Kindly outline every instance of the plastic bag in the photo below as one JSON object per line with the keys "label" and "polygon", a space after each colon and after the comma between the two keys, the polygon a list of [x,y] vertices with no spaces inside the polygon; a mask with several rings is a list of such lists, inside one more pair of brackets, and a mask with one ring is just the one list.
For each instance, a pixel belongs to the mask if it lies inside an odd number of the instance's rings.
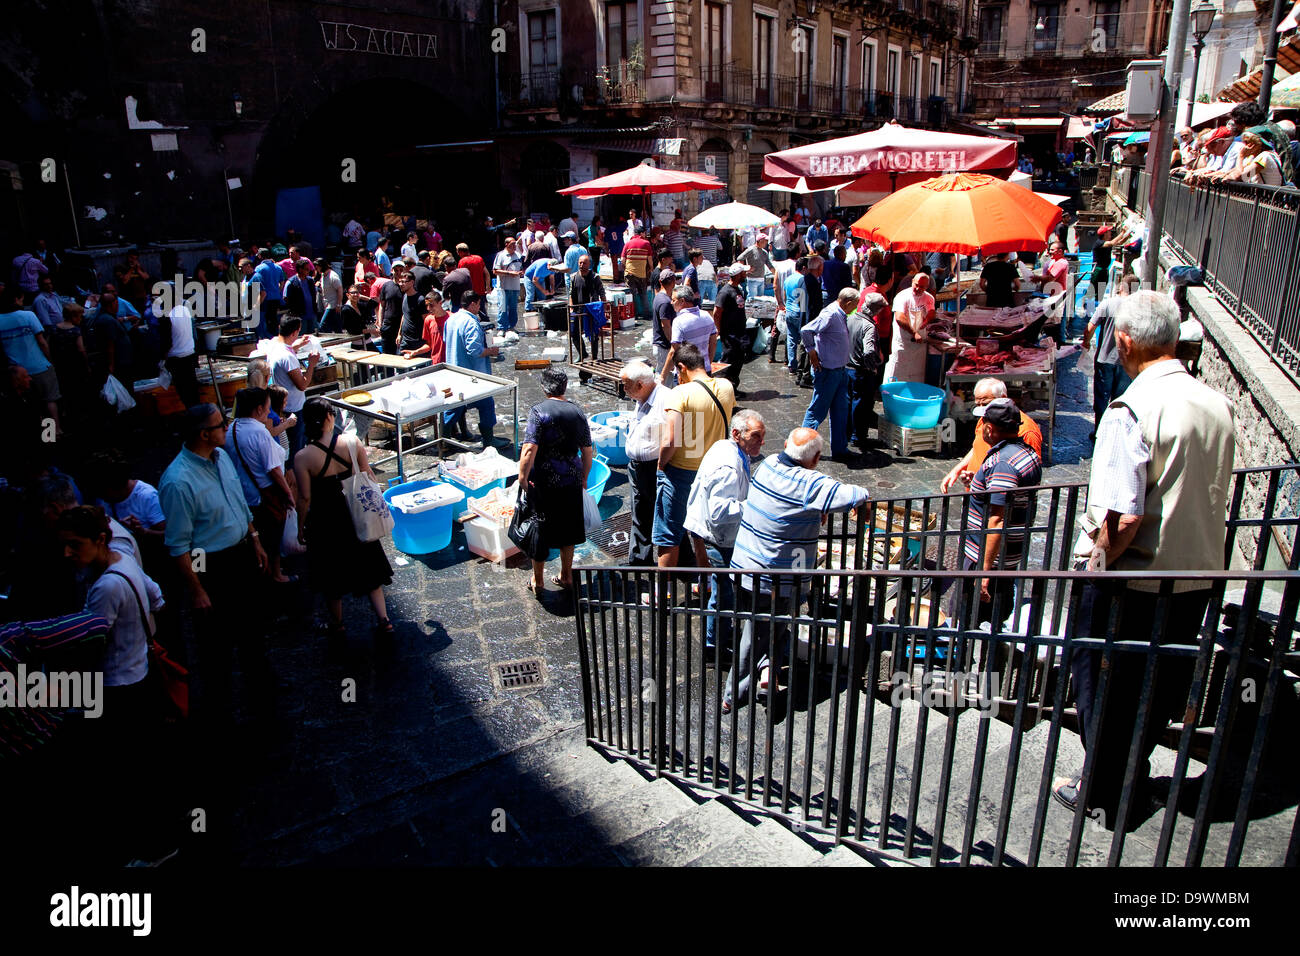
{"label": "plastic bag", "polygon": [[357,539],[364,543],[379,541],[394,528],[394,520],[382,495],[382,488],[368,473],[358,468],[352,446],[349,441],[348,451],[353,473],[342,481],[344,495],[347,500]]}
{"label": "plastic bag", "polygon": [[116,377],[110,374],[107,379],[101,391],[101,395],[109,405],[121,414],[135,407],[136,403],[131,394]]}
{"label": "plastic bag", "polygon": [[585,530],[589,534],[601,528],[603,524],[598,505],[592,497],[584,491],[583,500]]}
{"label": "plastic bag", "polygon": [[300,543],[298,537],[299,529],[296,509],[291,509],[287,512],[281,544],[281,556],[290,556],[305,553],[306,549],[304,545]]}
{"label": "plastic bag", "polygon": [[171,387],[172,381],[172,376],[170,372],[166,367],[164,363],[160,362],[159,367],[158,384],[161,389],[165,390]]}
{"label": "plastic bag", "polygon": [[752,351],[755,354],[763,354],[767,349],[770,341],[768,331],[764,326],[759,325]]}

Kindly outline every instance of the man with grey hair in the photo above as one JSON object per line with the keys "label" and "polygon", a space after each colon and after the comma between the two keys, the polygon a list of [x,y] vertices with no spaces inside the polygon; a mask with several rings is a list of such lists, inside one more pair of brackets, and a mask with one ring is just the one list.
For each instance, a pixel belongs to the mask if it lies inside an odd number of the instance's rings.
{"label": "man with grey hair", "polygon": [[[766,458],[752,473],[736,537],[731,566],[749,573],[740,578],[739,609],[764,616],[775,609],[781,617],[798,608],[807,596],[807,581],[802,581],[796,594],[793,577],[759,573],[813,568],[816,564],[818,539],[823,521],[830,512],[842,512],[858,506],[870,498],[867,488],[839,482],[816,470],[824,447],[821,436],[812,428],[798,427],[789,433],[784,451]],[[776,680],[768,673],[770,633],[769,617],[749,617],[744,626],[736,662],[726,679],[722,711],[729,713],[734,703],[747,703],[756,678],[758,695],[764,695]],[[779,673],[785,643],[783,633],[775,635],[775,665]],[[777,631],[785,631],[778,616]]]}
{"label": "man with grey hair", "polygon": [[[974,475],[980,468],[990,450],[990,446],[977,422],[975,435],[971,450],[950,470],[941,483],[941,492],[947,494],[951,488],[959,482],[968,487]],[[982,414],[979,410],[997,399],[1009,397],[1005,382],[992,376],[977,380],[972,392],[973,412],[978,419]],[[1020,428],[1017,436],[1042,459],[1042,434],[1039,426],[1028,414],[1020,410]]]}
{"label": "man with grey hair", "polygon": [[813,395],[802,422],[802,426],[816,429],[829,415],[832,460],[843,461],[849,456],[849,440],[851,432],[852,374],[849,370],[853,349],[847,317],[849,311],[856,308],[859,292],[851,286],[839,290],[836,300],[826,307],[811,321],[802,326],[800,336],[813,370]]}
{"label": "man with grey hair", "polygon": [[851,378],[850,389],[852,399],[851,418],[853,440],[860,446],[867,441],[870,428],[876,424],[874,406],[876,393],[879,388],[884,356],[879,344],[876,317],[883,315],[885,321],[889,321],[887,299],[878,292],[869,292],[862,296],[856,311],[850,313],[846,319],[851,347],[849,370]]}
{"label": "man with grey hair", "polygon": [[[1210,597],[1210,581],[1182,580],[1173,583],[1174,600],[1159,601],[1160,582],[1128,579],[1137,571],[1188,572],[1224,570],[1226,496],[1235,454],[1234,413],[1229,399],[1192,377],[1175,356],[1180,324],[1179,309],[1167,294],[1141,290],[1124,298],[1114,322],[1118,357],[1132,381],[1122,398],[1112,401],[1099,423],[1082,533],[1075,547],[1076,567],[1121,572],[1089,580],[1081,594],[1075,637],[1106,641],[1137,641],[1154,645],[1196,645]],[[1077,694],[1081,735],[1092,766],[1089,779],[1061,779],[1053,785],[1054,797],[1073,811],[1081,805],[1104,810],[1109,825],[1118,825],[1117,814],[1146,674],[1147,653],[1108,647],[1104,650],[1075,649],[1070,670]],[[1149,757],[1169,721],[1185,712],[1194,657],[1161,657],[1150,690],[1150,708],[1136,756],[1136,808],[1148,797]],[[1105,713],[1098,715],[1096,696],[1104,662],[1107,670]],[[1096,718],[1100,717],[1100,730],[1093,738]]]}
{"label": "man with grey hair", "polygon": [[[743,505],[749,490],[750,462],[761,453],[766,427],[762,416],[754,410],[743,410],[732,416],[729,437],[721,439],[712,445],[702,460],[689,496],[684,527],[692,533],[698,566],[725,569],[730,566]],[[720,622],[717,615],[734,611],[734,591],[730,576],[725,573],[710,575],[709,615],[706,619],[705,659],[716,657],[718,645],[726,652],[731,651],[731,618],[724,616]]]}
{"label": "man with grey hair", "polygon": [[652,538],[660,442],[660,427],[663,421],[665,404],[672,389],[657,382],[653,368],[641,361],[626,363],[621,371],[620,380],[624,394],[635,403],[635,418],[627,433],[625,448],[628,459],[628,478],[632,490],[630,543],[627,562],[628,566],[647,566],[655,564]]}

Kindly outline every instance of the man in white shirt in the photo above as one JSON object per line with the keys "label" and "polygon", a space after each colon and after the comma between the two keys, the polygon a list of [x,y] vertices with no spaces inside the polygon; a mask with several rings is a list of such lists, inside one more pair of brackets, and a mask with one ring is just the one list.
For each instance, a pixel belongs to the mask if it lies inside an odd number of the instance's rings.
{"label": "man in white shirt", "polygon": [[628,242],[636,235],[638,230],[643,227],[643,222],[637,215],[635,210],[629,210],[624,235],[624,241]]}
{"label": "man in white shirt", "polygon": [[185,304],[178,304],[168,312],[158,316],[158,328],[160,336],[160,347],[163,354],[165,366],[172,378],[172,384],[187,409],[199,403],[199,390],[196,376],[197,362],[193,314]]}
{"label": "man in white shirt", "polygon": [[635,403],[636,423],[629,429],[626,442],[629,482],[632,489],[632,523],[627,566],[650,566],[656,563],[651,537],[653,527],[661,427],[665,403],[672,389],[655,381],[654,370],[643,361],[629,362],[621,371],[620,379],[625,395]]}
{"label": "man in white shirt", "polygon": [[407,233],[406,242],[401,246],[400,253],[401,257],[409,257],[412,259],[417,259],[417,253],[416,244],[417,234],[412,231]]}
{"label": "man in white shirt", "polygon": [[[758,412],[746,408],[732,416],[729,437],[714,443],[703,458],[691,488],[684,527],[692,534],[699,564],[725,570],[730,566],[744,502],[748,495],[751,460],[760,455],[765,437],[765,422]],[[732,622],[728,615],[735,607],[733,582],[729,574],[711,574],[705,642],[705,659],[716,658],[718,645],[725,651],[731,650]]]}
{"label": "man in white shirt", "polygon": [[549,229],[540,235],[540,241],[544,243],[547,248],[549,258],[558,260],[562,258],[560,250],[557,227],[551,226]]}
{"label": "man in white shirt", "polygon": [[341,278],[325,258],[318,258],[315,263],[319,278],[317,285],[317,306],[321,315],[320,328],[321,332],[343,332],[341,315],[340,311],[345,300],[345,293]]}
{"label": "man in white shirt", "polygon": [[497,320],[498,331],[504,333],[514,329],[518,322],[520,282],[524,269],[523,257],[518,253],[518,244],[515,237],[508,236],[505,240],[505,248],[498,252],[492,264],[493,273],[497,277],[504,300],[504,306]]}
{"label": "man in white shirt", "polygon": [[353,217],[345,226],[343,230],[343,235],[349,248],[354,250],[361,247],[365,240],[365,229],[363,225]]}
{"label": "man in white shirt", "polygon": [[558,235],[562,236],[571,231],[576,236],[579,230],[578,224],[576,218],[570,215],[561,220],[557,228]]}
{"label": "man in white shirt", "polygon": [[699,348],[705,362],[705,372],[711,373],[711,364],[718,337],[717,326],[713,318],[701,313],[690,289],[683,286],[672,290],[672,302],[677,314],[672,323],[669,348],[661,374],[661,380],[670,381],[670,373],[675,366],[677,346],[683,343],[690,343]]}
{"label": "man in white shirt", "polygon": [[289,433],[290,455],[294,454],[302,447],[304,432],[302,418],[298,414],[304,407],[306,399],[305,391],[309,386],[320,356],[318,352],[313,352],[309,357],[305,374],[297,355],[292,346],[298,338],[302,320],[296,316],[288,315],[279,322],[279,334],[268,349],[266,358],[270,367],[272,383],[286,389],[288,396],[285,400],[284,409],[285,416],[294,414],[299,420]]}

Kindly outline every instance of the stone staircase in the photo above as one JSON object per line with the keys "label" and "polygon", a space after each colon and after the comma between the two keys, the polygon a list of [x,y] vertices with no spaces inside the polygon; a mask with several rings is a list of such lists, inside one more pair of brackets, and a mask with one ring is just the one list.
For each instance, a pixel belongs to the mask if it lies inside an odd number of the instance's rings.
{"label": "stone staircase", "polygon": [[[287,835],[255,849],[249,862],[262,865],[625,866],[859,866],[932,865],[944,749],[951,746],[953,757],[938,865],[958,864],[966,826],[972,827],[972,865],[992,864],[1014,733],[1009,725],[970,708],[952,717],[930,708],[921,731],[921,704],[905,700],[898,709],[874,700],[873,758],[867,768],[864,845],[856,849],[761,811],[744,800],[654,774],[633,761],[605,755],[585,743],[582,727],[572,728],[443,779],[389,797],[350,815],[348,833],[333,847],[320,829]],[[1027,866],[1050,727],[1046,721],[1021,735],[1002,865]],[[1251,821],[1242,862],[1249,865],[1282,864],[1295,811],[1293,803]],[[1073,816],[1048,797],[1038,866],[1065,865]],[[1161,806],[1126,834],[1120,865],[1150,866],[1165,812]],[[816,707],[811,803],[819,820],[826,778],[824,760],[830,701]],[[1113,834],[1089,819],[1085,823],[1077,865],[1100,866],[1107,863]],[[1061,731],[1053,778],[1081,768],[1084,754],[1073,732]],[[1230,817],[1211,826],[1204,865],[1221,865],[1231,829]],[[887,737],[891,719],[899,720],[891,805],[884,814]],[[1180,813],[1169,862],[1182,866],[1191,827],[1191,810]],[[969,805],[972,769],[981,733],[987,734],[982,782],[972,815]],[[1153,757],[1153,777],[1170,775],[1176,753],[1161,747]],[[776,724],[774,768],[783,760],[784,724]],[[803,742],[808,712],[795,711],[795,741]],[[916,820],[910,853],[903,842],[908,818]],[[878,850],[881,818],[889,818],[884,849]],[[1187,790],[1205,768],[1193,760]],[[796,816],[803,795],[790,793]],[[766,713],[757,711],[760,736]]]}

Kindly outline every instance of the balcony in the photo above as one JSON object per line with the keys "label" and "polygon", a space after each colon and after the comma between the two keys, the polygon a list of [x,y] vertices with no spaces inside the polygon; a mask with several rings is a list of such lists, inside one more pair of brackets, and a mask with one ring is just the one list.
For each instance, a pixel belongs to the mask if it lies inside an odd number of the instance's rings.
{"label": "balcony", "polygon": [[646,99],[644,71],[625,66],[561,74],[555,71],[537,71],[507,75],[502,78],[502,106],[508,110],[554,110],[564,108],[633,106],[643,104]]}
{"label": "balcony", "polygon": [[706,102],[818,114],[841,115],[854,111],[851,96],[845,88],[831,84],[810,82],[805,78],[775,74],[757,74],[749,69],[730,66],[721,68],[707,69],[702,72],[702,95]]}
{"label": "balcony", "polygon": [[538,71],[508,75],[502,78],[503,107],[509,110],[525,110],[554,109],[558,107],[560,100],[560,76],[554,71]]}
{"label": "balcony", "polygon": [[995,36],[983,35],[979,38],[978,46],[975,51],[976,57],[1005,58],[1006,54],[1006,43],[1005,34],[1000,34]]}

